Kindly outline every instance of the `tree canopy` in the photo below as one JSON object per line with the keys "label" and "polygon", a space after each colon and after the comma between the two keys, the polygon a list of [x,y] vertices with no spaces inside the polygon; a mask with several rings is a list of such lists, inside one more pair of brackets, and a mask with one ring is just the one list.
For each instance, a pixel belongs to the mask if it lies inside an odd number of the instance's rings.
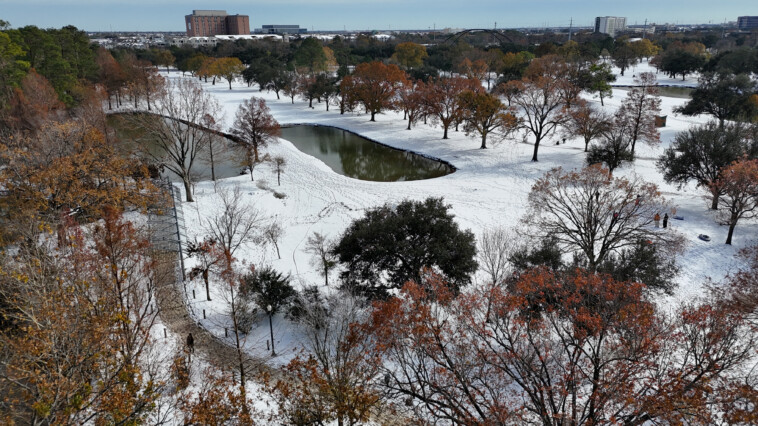
{"label": "tree canopy", "polygon": [[475,237],[472,232],[460,230],[449,211],[450,206],[444,204],[442,198],[429,198],[423,201],[406,200],[395,206],[386,205],[368,210],[364,216],[351,224],[332,250],[345,270],[340,274],[344,286],[374,298],[386,297],[390,289],[398,289],[408,280],[421,280],[424,268],[431,268],[444,275],[455,290],[471,281],[470,275],[477,269]]}

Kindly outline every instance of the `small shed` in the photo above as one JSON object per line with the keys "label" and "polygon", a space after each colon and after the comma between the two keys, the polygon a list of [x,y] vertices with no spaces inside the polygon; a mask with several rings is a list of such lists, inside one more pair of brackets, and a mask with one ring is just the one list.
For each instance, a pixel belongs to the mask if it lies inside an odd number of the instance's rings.
{"label": "small shed", "polygon": [[663,115],[665,116],[655,116],[655,126],[658,127],[666,127],[666,122],[667,116]]}

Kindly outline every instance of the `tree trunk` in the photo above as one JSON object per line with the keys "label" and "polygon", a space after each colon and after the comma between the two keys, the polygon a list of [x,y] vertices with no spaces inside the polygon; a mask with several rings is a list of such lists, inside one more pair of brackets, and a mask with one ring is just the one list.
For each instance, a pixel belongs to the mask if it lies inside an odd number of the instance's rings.
{"label": "tree trunk", "polygon": [[209,144],[209,151],[210,157],[211,169],[212,181],[216,182],[215,171],[215,167],[213,153],[213,144],[211,141]]}
{"label": "tree trunk", "polygon": [[272,321],[272,316],[273,315],[269,314],[269,317],[270,331],[272,356],[276,356],[276,355],[274,347],[274,339]]}
{"label": "tree trunk", "polygon": [[191,183],[188,177],[184,177],[186,178],[183,178],[183,182],[185,190],[186,196],[186,201],[189,202],[194,202],[191,189]]}
{"label": "tree trunk", "polygon": [[211,301],[211,298],[209,290],[209,285],[208,270],[204,269],[202,273],[203,278],[205,285],[207,301]]}
{"label": "tree trunk", "polygon": [[720,196],[719,192],[717,191],[712,190],[711,193],[712,193],[712,197],[710,209],[713,210],[717,210],[718,208],[718,204]]}
{"label": "tree trunk", "polygon": [[733,219],[729,225],[728,235],[725,244],[730,245],[732,244],[732,238],[734,230],[736,226],[737,220]]}
{"label": "tree trunk", "polygon": [[443,125],[444,130],[443,135],[443,139],[448,139],[448,127],[447,125]]}
{"label": "tree trunk", "polygon": [[229,90],[232,90],[232,81],[230,78],[229,83]]}
{"label": "tree trunk", "polygon": [[602,91],[600,91],[599,95],[601,102],[601,106],[604,106],[604,96],[602,95]]}
{"label": "tree trunk", "polygon": [[590,142],[590,139],[585,139],[585,147],[584,152],[588,152],[588,146]]}
{"label": "tree trunk", "polygon": [[375,122],[375,112],[372,111],[371,114],[370,122],[371,120],[371,122]]}
{"label": "tree trunk", "polygon": [[537,136],[535,142],[534,147],[533,156],[531,160],[533,162],[538,162],[538,150],[540,142],[540,136]]}
{"label": "tree trunk", "polygon": [[483,132],[482,135],[482,142],[480,148],[481,149],[487,149],[486,142],[487,132]]}

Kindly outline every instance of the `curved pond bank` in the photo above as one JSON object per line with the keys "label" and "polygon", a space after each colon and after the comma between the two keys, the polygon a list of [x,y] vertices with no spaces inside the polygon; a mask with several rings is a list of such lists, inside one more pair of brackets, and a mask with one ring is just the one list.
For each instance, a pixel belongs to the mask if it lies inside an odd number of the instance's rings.
{"label": "curved pond bank", "polygon": [[289,141],[301,151],[322,161],[338,174],[361,180],[385,182],[406,181],[429,179],[446,175],[455,171],[454,166],[439,160],[426,157],[413,152],[396,149],[340,128],[325,126],[303,124],[283,127],[281,138]]}

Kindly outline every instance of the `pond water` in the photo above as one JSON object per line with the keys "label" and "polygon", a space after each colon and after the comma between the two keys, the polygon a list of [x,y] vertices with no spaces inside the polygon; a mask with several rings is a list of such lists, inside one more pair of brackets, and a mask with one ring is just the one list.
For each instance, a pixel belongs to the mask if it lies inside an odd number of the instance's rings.
{"label": "pond water", "polygon": [[297,125],[282,128],[282,138],[291,142],[301,151],[322,161],[338,174],[361,180],[386,182],[420,180],[443,176],[453,172],[454,168],[445,163],[410,152],[396,149],[374,142],[356,134],[334,127],[308,125]]}
{"label": "pond water", "polygon": [[[410,152],[395,149],[372,141],[350,132],[331,127],[308,125],[299,125],[282,128],[282,138],[291,142],[301,151],[322,161],[337,173],[353,178],[363,180],[388,182],[427,179],[443,176],[453,172],[454,168],[448,164]],[[240,175],[245,165],[245,151],[231,140],[217,135],[213,154],[216,179],[232,177]],[[127,148],[151,151],[157,153],[158,146],[143,129],[135,126],[126,115],[113,114],[108,116],[108,124],[115,132],[119,139]],[[211,180],[211,164],[209,150],[199,152],[192,169],[193,181]],[[162,173],[175,181],[181,181],[175,174],[166,169]],[[261,173],[264,168],[259,166],[256,170],[256,174]]]}
{"label": "pond water", "polygon": [[[239,175],[244,166],[245,152],[234,141],[218,136],[213,148],[213,168],[217,179],[229,178]],[[146,150],[158,154],[159,147],[156,142],[146,135],[144,129],[137,127],[129,120],[127,114],[109,114],[107,119],[109,127],[114,130],[121,143],[125,144],[127,149],[133,149]],[[211,168],[210,153],[207,149],[198,153],[192,168],[193,181],[211,180]],[[181,182],[180,178],[168,169],[164,169],[162,175],[168,177],[175,182]],[[157,120],[161,118],[153,117]]]}
{"label": "pond water", "polygon": [[[665,97],[688,99],[691,99],[691,94],[694,89],[689,87],[663,86],[659,86],[658,89],[660,96]],[[626,91],[631,90],[631,86],[614,86],[612,87]]]}

